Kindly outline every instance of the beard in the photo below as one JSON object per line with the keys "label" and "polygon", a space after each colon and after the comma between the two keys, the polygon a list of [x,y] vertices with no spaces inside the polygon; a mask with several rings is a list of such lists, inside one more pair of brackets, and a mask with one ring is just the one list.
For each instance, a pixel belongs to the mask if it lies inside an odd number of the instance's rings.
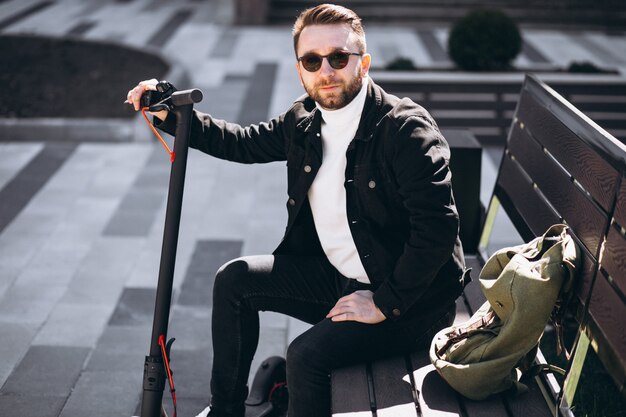
{"label": "beard", "polygon": [[337,92],[329,94],[324,94],[319,90],[326,86],[338,84],[336,80],[331,80],[318,83],[312,87],[304,85],[304,87],[309,96],[325,109],[332,110],[336,110],[342,108],[351,102],[358,94],[362,86],[363,75],[359,72],[346,84],[341,86],[342,88]]}

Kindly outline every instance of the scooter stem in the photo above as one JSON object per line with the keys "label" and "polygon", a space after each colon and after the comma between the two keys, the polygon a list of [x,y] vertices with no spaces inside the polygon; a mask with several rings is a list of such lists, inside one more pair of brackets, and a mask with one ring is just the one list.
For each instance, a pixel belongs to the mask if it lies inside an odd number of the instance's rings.
{"label": "scooter stem", "polygon": [[144,367],[143,393],[141,407],[141,417],[161,417],[162,399],[166,375],[159,340],[161,334],[167,341],[167,332],[171,302],[174,273],[184,186],[189,140],[190,128],[193,105],[202,99],[202,94],[199,89],[175,92],[172,96],[173,112],[176,116],[176,131],[173,150],[175,157],[171,168],[162,247],[156,297],[155,308],[149,356],[146,356]]}

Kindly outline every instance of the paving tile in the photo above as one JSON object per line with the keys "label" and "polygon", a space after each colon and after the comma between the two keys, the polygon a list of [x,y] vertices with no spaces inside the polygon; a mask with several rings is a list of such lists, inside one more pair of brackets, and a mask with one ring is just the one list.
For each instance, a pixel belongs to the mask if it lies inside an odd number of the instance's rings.
{"label": "paving tile", "polygon": [[55,285],[37,286],[22,284],[14,284],[5,292],[4,296],[0,301],[0,316],[3,320],[10,321],[17,323],[25,323],[42,324],[47,318],[54,307],[61,298],[67,287],[60,285]]}
{"label": "paving tile", "polygon": [[109,322],[109,325],[142,325],[152,324],[155,305],[156,293],[156,289],[140,288],[124,288],[122,294],[115,310]]}
{"label": "paving tile", "polygon": [[20,31],[25,31],[32,33],[45,34],[59,36],[64,33],[64,29],[69,25],[73,18],[73,14],[81,8],[81,5],[74,2],[61,2],[51,1],[42,3],[52,3],[51,7],[47,7],[41,12],[34,13],[16,23],[9,28],[11,32]]}
{"label": "paving tile", "polygon": [[13,266],[11,267],[0,262],[0,300],[3,296],[7,290],[14,282],[20,274],[20,268]]}
{"label": "paving tile", "polygon": [[297,319],[289,317],[288,319],[287,334],[287,345],[291,343],[294,339],[307,330],[312,326],[307,323]]}
{"label": "paving tile", "polygon": [[84,37],[85,34],[94,27],[98,23],[91,21],[82,21],[72,27],[66,31],[66,36],[70,36],[72,37],[79,38]]}
{"label": "paving tile", "polygon": [[596,62],[601,63],[602,66],[611,66],[626,63],[623,57],[616,54],[603,43],[594,42],[593,37],[588,36],[586,33],[578,33],[570,35],[572,40],[577,43],[596,57],[597,59],[590,62]]}
{"label": "paving tile", "polygon": [[199,86],[207,97],[211,97],[211,100],[204,101],[196,105],[196,109],[202,112],[209,113],[220,119],[236,121],[241,109],[242,103],[250,81],[249,77],[245,76],[237,76],[227,75],[219,86],[211,88],[202,88]]}
{"label": "paving tile", "polygon": [[280,356],[284,357],[286,353],[286,329],[268,328],[264,328],[259,337],[259,344],[251,366],[251,370],[248,381],[249,385],[252,383],[254,376],[262,362],[269,357],[274,356]]}
{"label": "paving tile", "polygon": [[[177,396],[178,406],[177,404],[178,415],[183,416],[194,416],[198,414],[209,405],[209,399],[208,394],[202,397],[189,397],[184,395],[180,396],[177,388]],[[173,414],[169,393],[166,393],[164,397],[165,398],[164,402],[166,411],[171,417]]]}
{"label": "paving tile", "polygon": [[254,73],[251,80],[238,117],[237,122],[243,125],[253,124],[257,124],[268,119],[268,113],[271,100],[271,95],[276,77],[277,68],[277,64],[273,63],[259,63],[255,69]]}
{"label": "paving tile", "polygon": [[419,30],[415,33],[417,33],[421,41],[428,52],[433,62],[440,63],[445,63],[449,62],[449,58],[444,46],[440,41],[440,40],[433,31],[429,30]]}
{"label": "paving tile", "polygon": [[4,233],[0,235],[0,262],[4,268],[15,269],[21,269],[29,262],[40,244],[43,237],[35,231],[32,234],[30,230],[28,234],[14,234]]}
{"label": "paving tile", "polygon": [[292,59],[282,59],[277,61],[279,64],[276,76],[276,79],[281,81],[275,83],[272,95],[272,100],[268,112],[268,116],[273,118],[282,113],[292,105],[295,100],[305,92],[299,81],[299,77],[293,63]]}
{"label": "paving tile", "polygon": [[104,227],[116,209],[118,204],[116,199],[107,198],[79,197],[74,202],[68,210],[64,219],[59,222],[56,228],[49,237],[44,247],[52,245],[60,249],[69,250],[73,247],[90,247],[91,243],[100,235]]}
{"label": "paving tile", "polygon": [[156,191],[152,189],[141,189],[135,186],[132,191],[125,196],[119,206],[119,210],[136,211],[145,211],[154,210],[154,208],[159,208],[165,201],[166,195],[162,192]]}
{"label": "paving tile", "polygon": [[212,351],[211,313],[211,309],[194,306],[190,307],[174,305],[171,312],[170,321],[168,328],[168,337],[175,337],[174,349],[188,351],[186,350]]}
{"label": "paving tile", "polygon": [[58,170],[74,151],[77,145],[53,144],[46,144],[42,150],[10,181],[0,191],[0,226],[0,233],[8,226],[35,195]]}
{"label": "paving tile", "polygon": [[219,38],[214,47],[211,51],[209,56],[212,58],[230,58],[240,38],[240,33],[232,28],[227,28],[220,34]]}
{"label": "paving tile", "polygon": [[26,144],[22,143],[0,143],[0,152],[4,156],[0,170],[0,190],[27,164],[40,152],[44,145],[43,143],[30,143]]}
{"label": "paving tile", "polygon": [[0,393],[5,394],[44,393],[51,396],[68,397],[81,371],[89,350],[85,348],[49,346],[32,346],[7,380]]}
{"label": "paving tile", "polygon": [[[142,352],[144,356],[149,353],[151,334],[151,326],[107,326],[104,331],[97,345],[95,351],[99,350],[106,353],[123,354],[131,352]],[[139,368],[143,369],[143,357]]]}
{"label": "paving tile", "polygon": [[134,411],[141,391],[143,375],[139,372],[121,371],[112,372],[104,371],[87,371],[82,373],[72,393],[58,417],[110,417],[131,416]]}
{"label": "paving tile", "polygon": [[[182,351],[177,351],[174,343],[171,354],[171,367],[173,374],[177,395],[208,400],[209,398],[211,373],[212,355],[212,351],[208,349],[197,351],[192,351],[188,350]],[[169,391],[168,387],[165,391]]]}
{"label": "paving tile", "polygon": [[[136,263],[126,284],[128,286],[135,287],[156,288],[158,280],[158,275],[160,259],[161,243],[160,239],[152,239],[149,237],[145,247],[139,255]],[[154,228],[151,234],[151,236],[154,232]]]}
{"label": "paving tile", "polygon": [[147,41],[146,45],[151,47],[160,48],[164,46],[181,26],[192,16],[192,11],[187,9],[182,9],[175,12],[162,26],[157,29],[152,37]]}
{"label": "paving tile", "polygon": [[113,306],[91,305],[80,305],[61,303],[56,306],[31,344],[36,345],[67,346],[93,348],[101,335],[104,329],[113,309]]}
{"label": "paving tile", "polygon": [[212,288],[215,274],[220,267],[229,260],[239,257],[241,252],[242,242],[238,241],[197,241],[196,245],[190,262],[186,272],[177,303],[184,305],[189,305],[208,306],[212,305]]}
{"label": "paving tile", "polygon": [[2,320],[0,323],[0,332],[3,336],[0,345],[0,356],[2,359],[0,362],[0,387],[3,385],[15,367],[21,360],[28,350],[30,344],[38,329],[38,325],[34,325],[26,323],[17,323]]}
{"label": "paving tile", "polygon": [[167,190],[169,182],[169,168],[162,152],[155,148],[149,156],[133,184],[127,192],[115,213],[103,231],[105,236],[114,236],[145,237],[149,234],[158,213],[166,200]]}
{"label": "paving tile", "polygon": [[0,2],[0,16],[11,16],[26,9],[39,2],[41,0],[24,0],[19,2],[12,1],[6,2],[7,1]]}
{"label": "paving tile", "polygon": [[259,313],[260,325],[262,332],[264,328],[273,328],[277,329],[286,330],[288,326],[288,319],[289,317],[283,314],[269,311],[264,311]]}
{"label": "paving tile", "polygon": [[[223,30],[223,25],[214,25],[205,23],[197,24],[193,24],[189,24],[185,25],[177,31],[162,51],[164,55],[169,57],[173,62],[186,62],[189,68],[194,68],[194,71],[189,73],[195,87],[204,87],[204,84],[209,85],[219,84],[222,79],[218,74],[214,73],[206,77],[199,77],[198,70],[202,65],[206,63],[211,50],[215,47]],[[214,8],[203,8],[214,16],[216,11]],[[192,19],[196,20],[199,14],[197,9]],[[207,94],[204,102],[210,102]],[[196,42],[197,39],[204,39],[201,43]],[[145,38],[142,45],[148,40]],[[204,93],[207,90],[202,89]]]}
{"label": "paving tile", "polygon": [[67,399],[66,396],[26,394],[0,393],[0,408],[3,417],[28,417],[32,416],[43,417],[57,417],[61,411]]}
{"label": "paving tile", "polygon": [[71,280],[79,266],[89,250],[89,246],[85,243],[81,244],[68,242],[68,240],[62,239],[63,244],[57,246],[55,241],[48,242],[36,253],[20,275],[18,282],[22,284],[43,285],[67,285]]}
{"label": "paving tile", "polygon": [[119,371],[133,371],[139,373],[143,372],[143,368],[145,357],[148,352],[149,338],[149,334],[146,339],[145,348],[142,350],[137,350],[133,351],[129,349],[124,352],[112,352],[104,349],[96,348],[92,352],[85,368],[86,371],[108,371],[112,372]]}
{"label": "paving tile", "polygon": [[68,289],[63,298],[64,302],[79,304],[93,304],[115,305],[134,266],[137,256],[143,245],[143,240],[123,238],[101,238],[93,242],[91,249],[76,272]]}
{"label": "paving tile", "polygon": [[26,292],[30,292],[34,294],[44,291],[53,286],[59,288],[59,292],[65,290],[71,282],[75,271],[71,270],[58,269],[46,269],[43,265],[39,267],[28,267],[24,268],[15,281],[13,285],[17,288],[19,288]]}
{"label": "paving tile", "polygon": [[534,63],[549,63],[550,61],[536,48],[530,43],[524,39],[522,46],[522,52],[526,57],[530,61]]}
{"label": "paving tile", "polygon": [[148,235],[155,220],[154,212],[130,211],[118,211],[106,227],[103,233],[104,236],[125,237],[144,237]]}
{"label": "paving tile", "polygon": [[40,1],[13,14],[4,18],[0,22],[0,30],[4,30],[11,26],[16,24],[30,17],[35,14],[39,13],[53,4],[53,1]]}

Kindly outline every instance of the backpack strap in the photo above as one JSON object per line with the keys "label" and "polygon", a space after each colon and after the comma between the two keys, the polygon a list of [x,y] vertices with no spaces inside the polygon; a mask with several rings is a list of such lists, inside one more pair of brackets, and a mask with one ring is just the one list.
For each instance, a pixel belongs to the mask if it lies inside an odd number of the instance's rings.
{"label": "backpack strap", "polygon": [[464,326],[459,326],[454,328],[445,335],[447,339],[446,343],[441,348],[437,350],[437,354],[440,358],[450,346],[468,337],[470,332],[490,325],[497,317],[494,311],[490,309],[486,314]]}

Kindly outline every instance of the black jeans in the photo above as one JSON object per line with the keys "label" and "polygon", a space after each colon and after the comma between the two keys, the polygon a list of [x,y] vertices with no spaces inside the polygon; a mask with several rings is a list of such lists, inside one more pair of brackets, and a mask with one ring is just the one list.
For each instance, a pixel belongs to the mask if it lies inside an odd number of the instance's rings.
{"label": "black jeans", "polygon": [[287,380],[289,392],[289,417],[319,417],[330,416],[330,372],[334,369],[387,356],[403,353],[428,344],[435,332],[454,321],[455,309],[452,301],[437,311],[411,315],[395,322],[386,320],[374,325],[355,322],[334,322],[324,317],[341,296],[372,287],[344,277],[323,257],[305,257],[264,255],[236,259],[224,265],[217,273],[213,295],[212,331],[214,356],[211,384],[211,409],[218,416],[243,417],[250,366],[257,347],[259,335],[259,311],[271,311],[283,313],[314,325],[293,341],[287,351]]}

